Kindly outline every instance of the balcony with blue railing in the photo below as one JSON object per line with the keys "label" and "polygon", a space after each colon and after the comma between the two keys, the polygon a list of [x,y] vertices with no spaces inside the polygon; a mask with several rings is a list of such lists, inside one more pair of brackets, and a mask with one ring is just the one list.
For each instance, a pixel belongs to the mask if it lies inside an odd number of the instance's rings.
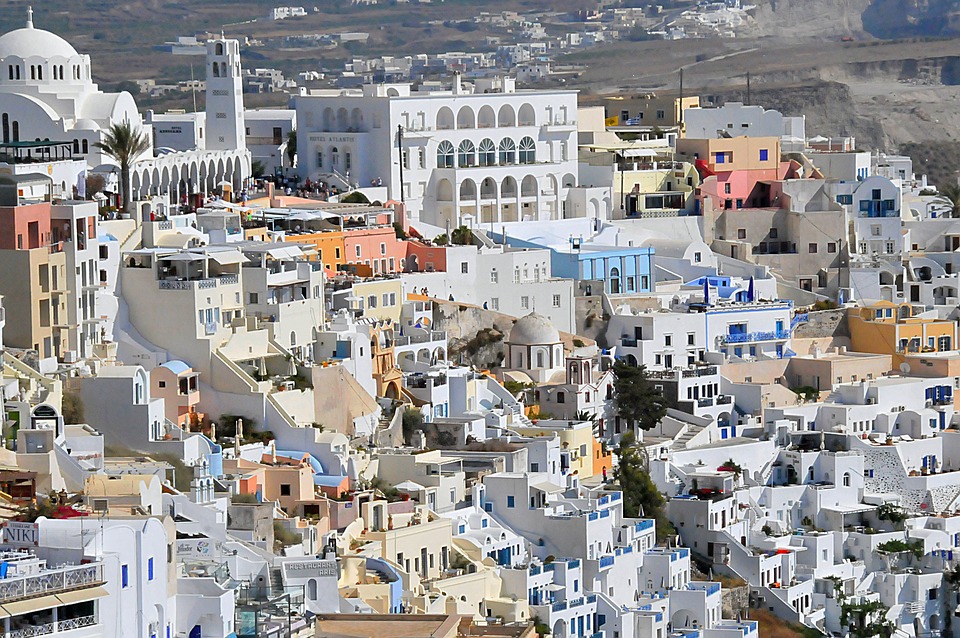
{"label": "balcony with blue railing", "polygon": [[602,556],[599,561],[600,570],[602,569],[613,566],[615,561],[615,556]]}
{"label": "balcony with blue railing", "polygon": [[716,582],[694,581],[687,584],[687,589],[691,591],[704,591],[708,597],[709,596],[719,594],[721,589],[721,584]]}
{"label": "balcony with blue railing", "polygon": [[634,532],[640,532],[648,530],[653,529],[655,521],[652,519],[644,519],[634,524]]}
{"label": "balcony with blue railing", "polygon": [[734,344],[740,344],[769,341],[789,340],[792,333],[788,330],[775,330],[773,331],[760,331],[744,333],[735,333],[720,335],[719,338],[721,345]]}
{"label": "balcony with blue railing", "polygon": [[809,319],[809,313],[796,313],[791,320],[791,331],[795,329],[798,324],[807,322]]}

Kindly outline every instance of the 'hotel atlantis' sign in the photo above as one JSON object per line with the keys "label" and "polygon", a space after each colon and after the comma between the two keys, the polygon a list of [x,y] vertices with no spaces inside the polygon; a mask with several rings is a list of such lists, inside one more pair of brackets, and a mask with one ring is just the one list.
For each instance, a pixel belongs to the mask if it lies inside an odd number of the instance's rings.
{"label": "'hotel atlantis' sign", "polygon": [[39,542],[39,526],[35,523],[8,521],[2,525],[2,545],[21,547],[30,547],[37,546]]}

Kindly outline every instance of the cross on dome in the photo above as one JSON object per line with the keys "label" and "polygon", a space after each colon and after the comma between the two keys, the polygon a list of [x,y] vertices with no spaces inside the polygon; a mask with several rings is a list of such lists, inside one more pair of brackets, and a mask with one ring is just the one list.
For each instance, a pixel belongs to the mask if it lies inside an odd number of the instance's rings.
{"label": "cross on dome", "polygon": [[32,6],[27,6],[27,15],[26,28],[30,29],[34,28],[33,19],[33,11]]}

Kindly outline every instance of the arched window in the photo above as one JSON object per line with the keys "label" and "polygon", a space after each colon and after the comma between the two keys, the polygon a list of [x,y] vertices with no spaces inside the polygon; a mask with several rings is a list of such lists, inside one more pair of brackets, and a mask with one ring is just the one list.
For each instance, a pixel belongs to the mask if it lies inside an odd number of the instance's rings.
{"label": "arched window", "polygon": [[331,163],[334,167],[338,166],[339,162],[339,152],[338,147],[331,147]]}
{"label": "arched window", "polygon": [[479,165],[484,166],[492,166],[496,164],[496,148],[492,140],[488,139],[481,140],[479,147]]}
{"label": "arched window", "polygon": [[544,354],[542,351],[538,351],[537,354],[537,367],[539,368],[543,368],[544,366]]}
{"label": "arched window", "polygon": [[291,331],[290,336],[290,345],[295,347],[296,343],[296,335],[295,331]]}
{"label": "arched window", "polygon": [[519,164],[534,164],[536,161],[536,145],[534,141],[531,137],[528,136],[521,139],[519,145]]}
{"label": "arched window", "polygon": [[36,78],[36,66],[31,64],[30,68],[31,76],[31,80],[35,80]]}
{"label": "arched window", "polygon": [[499,145],[499,165],[513,165],[516,161],[516,145],[512,138],[504,138]]}
{"label": "arched window", "polygon": [[13,121],[12,126],[12,141],[16,142],[20,141],[20,137],[19,122],[17,121]]}
{"label": "arched window", "polygon": [[849,472],[844,472],[842,480],[844,488],[845,487],[849,487],[851,483],[851,476]]}
{"label": "arched window", "polygon": [[213,62],[212,72],[214,77],[220,77],[219,64],[218,62]]}
{"label": "arched window", "polygon": [[440,143],[437,150],[437,168],[450,168],[454,167],[454,148],[451,142],[445,140]]}
{"label": "arched window", "polygon": [[9,117],[7,113],[2,113],[2,135],[3,143],[8,143],[10,140],[10,136]]}
{"label": "arched window", "polygon": [[85,154],[89,152],[88,141],[84,139],[81,143],[82,145],[82,153],[84,153]]}
{"label": "arched window", "polygon": [[215,54],[218,55],[223,55],[224,53],[224,48],[223,43],[218,42],[215,47]]}
{"label": "arched window", "polygon": [[42,66],[38,64],[37,69],[37,79],[39,80],[43,80]]}
{"label": "arched window", "polygon": [[80,143],[78,139],[74,139],[73,142],[73,153],[77,156],[80,152]]}
{"label": "arched window", "polygon": [[64,79],[64,69],[63,65],[60,65],[59,68],[59,79],[62,80]]}
{"label": "arched window", "polygon": [[12,80],[14,79],[14,66],[9,64],[8,68],[9,74],[9,79]]}
{"label": "arched window", "polygon": [[476,165],[475,148],[474,144],[469,140],[463,140],[458,147],[458,167],[468,167]]}
{"label": "arched window", "polygon": [[618,268],[615,267],[610,269],[610,290],[611,294],[619,294],[621,289],[620,282],[620,272]]}

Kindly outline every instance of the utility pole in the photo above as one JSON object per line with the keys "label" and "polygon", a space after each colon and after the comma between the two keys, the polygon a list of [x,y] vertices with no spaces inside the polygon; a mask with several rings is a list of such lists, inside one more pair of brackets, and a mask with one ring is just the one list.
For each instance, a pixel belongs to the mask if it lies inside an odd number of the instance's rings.
{"label": "utility pole", "polygon": [[746,75],[746,102],[747,106],[752,105],[751,98],[751,75],[749,70]]}
{"label": "utility pole", "polygon": [[681,134],[683,127],[683,66],[679,70],[679,127]]}
{"label": "utility pole", "polygon": [[400,198],[402,203],[405,203],[404,190],[404,162],[402,142],[403,142],[403,126],[398,124],[397,131],[397,141],[399,161]]}

